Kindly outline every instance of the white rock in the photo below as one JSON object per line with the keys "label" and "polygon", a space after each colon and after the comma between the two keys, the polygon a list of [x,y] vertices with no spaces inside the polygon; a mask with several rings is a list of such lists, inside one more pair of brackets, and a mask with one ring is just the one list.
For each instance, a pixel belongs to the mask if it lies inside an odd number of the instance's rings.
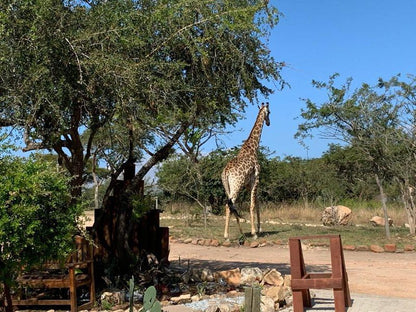
{"label": "white rock", "polygon": [[252,268],[248,267],[250,268],[245,268],[241,269],[241,284],[250,285],[251,285],[257,282],[258,283],[260,283],[263,278],[263,275],[262,270],[256,267]]}

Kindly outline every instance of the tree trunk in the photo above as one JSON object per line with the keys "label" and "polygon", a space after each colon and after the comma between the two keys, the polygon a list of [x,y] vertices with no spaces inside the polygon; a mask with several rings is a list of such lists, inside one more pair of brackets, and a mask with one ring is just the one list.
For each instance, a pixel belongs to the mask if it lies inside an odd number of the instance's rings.
{"label": "tree trunk", "polygon": [[407,187],[408,191],[409,205],[406,205],[406,211],[408,218],[409,228],[411,236],[412,235],[416,235],[415,230],[416,232],[416,208],[412,192],[413,192],[413,188]]}
{"label": "tree trunk", "polygon": [[[131,204],[132,196],[139,195],[143,196],[143,178],[153,166],[167,158],[173,152],[173,147],[179,138],[187,128],[189,124],[183,123],[170,140],[148,159],[136,173],[133,162],[129,160],[119,168],[117,174],[113,175],[109,186],[103,200],[102,209],[98,209],[96,219],[94,225],[94,238],[104,254],[100,256],[119,266],[120,274],[127,273],[133,263],[134,258],[140,250],[131,244],[133,237],[137,236],[137,225],[133,217],[133,208]],[[124,170],[125,181],[117,180],[118,175]],[[142,238],[137,237],[136,241]]]}
{"label": "tree trunk", "polygon": [[403,180],[396,178],[397,181],[401,191],[403,204],[408,218],[409,229],[411,235],[415,235],[416,209],[416,208],[413,196],[413,191],[414,191],[413,187],[409,187],[409,182],[407,179]]}
{"label": "tree trunk", "polygon": [[12,297],[11,299],[10,287],[6,282],[4,285],[4,293],[6,304],[6,312],[13,312]]}
{"label": "tree trunk", "polygon": [[390,232],[390,228],[388,215],[387,211],[386,198],[384,191],[384,189],[381,181],[380,180],[378,175],[376,174],[375,173],[375,177],[377,185],[378,185],[380,194],[383,211],[384,212],[385,226],[386,238],[389,239],[391,238]]}

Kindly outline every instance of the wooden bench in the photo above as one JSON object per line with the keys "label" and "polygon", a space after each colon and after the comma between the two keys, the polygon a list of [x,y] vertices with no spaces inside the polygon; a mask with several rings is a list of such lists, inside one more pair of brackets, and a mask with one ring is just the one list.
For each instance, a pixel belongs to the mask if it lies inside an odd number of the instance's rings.
{"label": "wooden bench", "polygon": [[[93,246],[84,238],[77,236],[75,239],[76,247],[75,251],[70,255],[65,263],[51,262],[44,263],[39,270],[31,272],[27,272],[18,277],[17,281],[20,286],[35,289],[69,289],[69,298],[64,299],[48,298],[39,294],[33,297],[25,298],[18,294],[13,297],[13,306],[58,306],[65,305],[71,307],[71,312],[76,312],[79,310],[89,309],[93,307],[95,302],[95,292],[93,256]],[[77,289],[82,286],[88,287],[89,297],[88,302],[78,305],[77,298]]]}

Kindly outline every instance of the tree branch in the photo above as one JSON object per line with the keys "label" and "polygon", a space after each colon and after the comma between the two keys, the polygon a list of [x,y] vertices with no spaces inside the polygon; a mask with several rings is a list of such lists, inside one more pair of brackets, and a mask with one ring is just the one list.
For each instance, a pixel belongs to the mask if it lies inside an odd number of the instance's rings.
{"label": "tree branch", "polygon": [[185,131],[188,127],[190,123],[182,123],[181,127],[177,130],[173,136],[169,139],[165,145],[161,148],[150,158],[148,160],[141,168],[136,174],[132,182],[131,186],[133,189],[138,187],[139,183],[153,166],[162,161],[166,159],[171,154],[173,146],[176,144],[180,137]]}
{"label": "tree branch", "polygon": [[22,151],[27,152],[29,151],[38,150],[46,148],[44,144],[42,143],[32,142],[29,138],[27,130],[25,130],[23,136],[24,141],[26,145],[22,150]]}

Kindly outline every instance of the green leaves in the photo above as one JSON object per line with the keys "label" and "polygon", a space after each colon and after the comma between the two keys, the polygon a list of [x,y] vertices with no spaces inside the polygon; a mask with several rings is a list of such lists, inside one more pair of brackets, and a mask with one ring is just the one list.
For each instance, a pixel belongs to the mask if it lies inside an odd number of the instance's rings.
{"label": "green leaves", "polygon": [[56,171],[55,167],[45,163],[31,159],[25,160],[17,158],[5,157],[0,160],[0,243],[2,250],[0,261],[5,266],[0,268],[0,279],[9,279],[23,267],[38,264],[46,259],[61,257],[71,250],[72,244],[72,236],[77,229],[76,220],[81,213],[80,206],[70,204],[68,180],[62,173]]}

